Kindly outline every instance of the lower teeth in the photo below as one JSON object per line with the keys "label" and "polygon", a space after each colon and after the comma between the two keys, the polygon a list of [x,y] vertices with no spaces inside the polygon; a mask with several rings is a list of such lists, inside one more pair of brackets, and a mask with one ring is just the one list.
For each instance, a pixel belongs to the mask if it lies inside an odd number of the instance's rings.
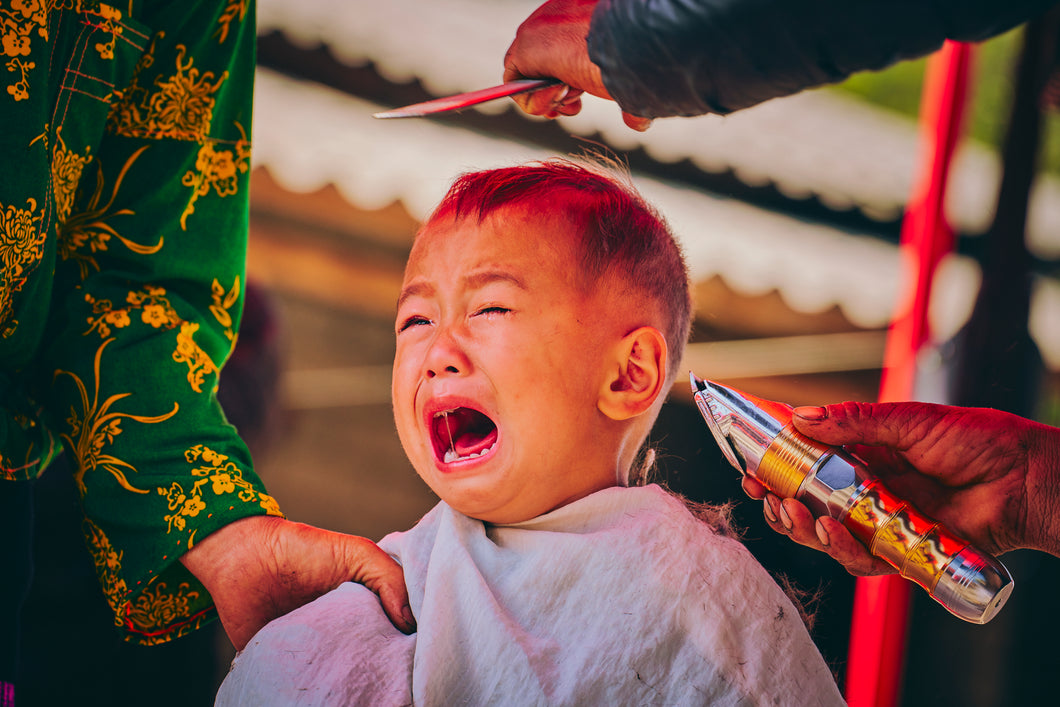
{"label": "lower teeth", "polygon": [[484,449],[479,452],[470,454],[466,456],[461,457],[455,450],[451,448],[445,452],[443,459],[443,463],[449,463],[466,460],[479,457],[483,455],[492,449],[492,445],[491,447]]}

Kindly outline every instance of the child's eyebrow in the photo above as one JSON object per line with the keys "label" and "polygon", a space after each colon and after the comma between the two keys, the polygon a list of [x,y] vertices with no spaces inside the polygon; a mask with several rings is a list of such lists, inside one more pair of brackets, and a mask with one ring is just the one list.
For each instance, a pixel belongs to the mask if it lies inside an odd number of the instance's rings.
{"label": "child's eyebrow", "polygon": [[428,296],[434,292],[434,288],[428,283],[424,281],[414,281],[404,288],[400,294],[397,303],[398,309],[408,299],[415,296]]}
{"label": "child's eyebrow", "polygon": [[[529,289],[524,280],[512,273],[504,270],[484,270],[462,277],[465,288],[473,290],[480,289],[494,282],[507,282],[524,291]],[[417,280],[412,282],[403,289],[397,301],[398,309],[407,299],[418,296],[430,297],[435,291],[435,287],[427,281]]]}
{"label": "child's eyebrow", "polygon": [[528,287],[524,280],[511,272],[504,270],[484,270],[464,277],[464,281],[466,286],[470,289],[479,289],[495,282],[507,282],[523,290],[527,290]]}

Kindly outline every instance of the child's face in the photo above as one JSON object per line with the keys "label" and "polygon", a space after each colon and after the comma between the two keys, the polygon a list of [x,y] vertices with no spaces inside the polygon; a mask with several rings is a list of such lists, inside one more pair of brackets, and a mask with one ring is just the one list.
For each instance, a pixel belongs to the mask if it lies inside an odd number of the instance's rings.
{"label": "child's face", "polygon": [[494,523],[509,523],[531,518],[616,483],[616,455],[596,400],[606,373],[605,350],[623,335],[607,314],[607,292],[582,292],[575,286],[578,262],[568,224],[562,219],[515,208],[502,208],[484,220],[443,218],[420,233],[408,262],[396,321],[397,339],[392,392],[396,423],[402,444],[415,469],[438,496],[464,514]]}

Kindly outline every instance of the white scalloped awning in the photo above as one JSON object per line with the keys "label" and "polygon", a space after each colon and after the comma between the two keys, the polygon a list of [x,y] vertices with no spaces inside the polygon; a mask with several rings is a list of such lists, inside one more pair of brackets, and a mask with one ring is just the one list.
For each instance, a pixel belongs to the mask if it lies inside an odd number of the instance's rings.
{"label": "white scalloped awning", "polygon": [[[918,147],[917,125],[906,118],[824,89],[772,101],[732,115],[660,120],[645,134],[626,129],[613,104],[588,97],[581,115],[560,120],[571,134],[586,136],[598,133],[618,149],[642,148],[662,163],[688,159],[705,171],[733,170],[748,185],[773,184],[788,196],[815,196],[834,209],[857,208],[876,218],[895,218],[901,211],[913,183]],[[357,66],[372,62],[384,76],[397,83],[418,79],[435,95],[446,95],[500,83],[503,56],[520,22],[541,3],[535,0],[302,0],[260,0],[258,13],[259,32],[280,31],[294,43],[306,47],[325,45],[340,61]],[[996,155],[980,146],[967,143],[961,150],[951,184],[949,214],[960,231],[983,232],[993,213],[999,171]],[[1031,249],[1042,258],[1060,258],[1060,182],[1052,177],[1040,180],[1034,191],[1028,229]],[[487,114],[514,109],[509,101],[497,101],[478,108]]]}
{"label": "white scalloped awning", "polygon": [[[295,81],[263,69],[258,73],[254,130],[255,164],[267,167],[276,180],[292,191],[309,192],[333,183],[348,201],[364,209],[376,209],[400,200],[416,219],[425,217],[459,172],[552,157],[548,151],[422,120],[378,121],[370,116],[381,107],[314,84]],[[896,291],[899,249],[868,237],[857,237],[831,227],[800,221],[741,202],[634,175],[641,192],[662,211],[682,241],[694,281],[719,275],[738,292],[755,295],[778,289],[793,309],[815,313],[837,304],[854,323],[866,327],[882,326],[888,319]]]}
{"label": "white scalloped awning", "polygon": [[[553,157],[548,151],[472,131],[416,119],[381,121],[370,117],[382,107],[316,84],[297,81],[260,68],[255,89],[254,164],[266,167],[277,181],[293,192],[310,192],[332,183],[349,202],[363,209],[377,209],[399,201],[418,220],[426,216],[460,172]],[[836,305],[856,325],[868,328],[885,326],[891,316],[898,293],[903,291],[900,249],[879,240],[772,212],[746,203],[634,174],[636,186],[666,217],[683,245],[693,281],[703,281],[717,275],[736,291],[749,296],[776,290],[790,307],[800,312],[819,312]],[[950,335],[967,319],[978,286],[979,268],[967,258],[951,257],[941,270],[932,305],[933,328],[941,339]],[[1060,285],[1049,280],[1037,288],[1030,327],[1052,368],[1060,367],[1060,329],[1049,325],[1060,308]]]}

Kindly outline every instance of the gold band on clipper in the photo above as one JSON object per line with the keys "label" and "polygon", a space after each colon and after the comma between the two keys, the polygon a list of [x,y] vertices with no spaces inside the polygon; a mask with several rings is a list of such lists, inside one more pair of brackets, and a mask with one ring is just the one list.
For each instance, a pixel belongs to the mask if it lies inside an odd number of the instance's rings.
{"label": "gold band on clipper", "polygon": [[818,460],[831,448],[797,433],[789,424],[778,434],[764,453],[757,469],[753,476],[780,498],[794,498],[805,478],[810,474]]}

